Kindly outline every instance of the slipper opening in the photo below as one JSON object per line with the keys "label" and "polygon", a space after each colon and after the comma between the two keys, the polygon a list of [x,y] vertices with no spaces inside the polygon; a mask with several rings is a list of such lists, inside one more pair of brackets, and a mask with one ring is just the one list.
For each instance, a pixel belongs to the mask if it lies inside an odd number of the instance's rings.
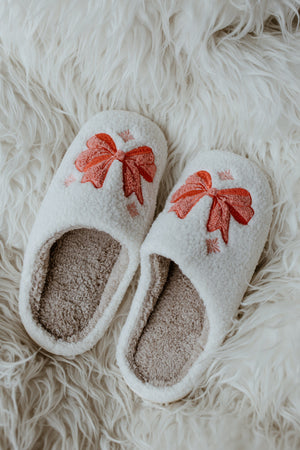
{"label": "slipper opening", "polygon": [[189,279],[182,272],[176,263],[160,255],[152,254],[150,258],[151,270],[151,279],[137,323],[131,335],[128,348],[127,359],[132,370],[139,379],[156,387],[170,386],[178,382],[184,377],[195,360],[204,349],[207,341],[209,325],[205,306],[197,291]]}
{"label": "slipper opening", "polygon": [[127,249],[107,233],[94,229],[80,228],[68,231],[63,234],[56,235],[45,243],[40,250],[36,258],[30,293],[30,304],[34,320],[56,339],[68,342],[77,342],[86,336],[96,324],[116,291],[121,280],[127,268],[129,260]]}

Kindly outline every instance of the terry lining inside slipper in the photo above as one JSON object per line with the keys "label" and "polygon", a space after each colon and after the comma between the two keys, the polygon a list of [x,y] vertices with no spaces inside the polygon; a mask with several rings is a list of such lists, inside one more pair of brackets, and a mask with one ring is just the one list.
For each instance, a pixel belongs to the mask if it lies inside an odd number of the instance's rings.
{"label": "terry lining inside slipper", "polygon": [[30,294],[30,303],[33,316],[36,322],[49,332],[54,338],[69,342],[76,342],[86,336],[99,319],[117,288],[128,265],[128,251],[117,241],[105,232],[94,229],[79,228],[55,236],[46,242],[37,255]]}
{"label": "terry lining inside slipper", "polygon": [[151,265],[151,281],[143,302],[143,310],[134,331],[131,336],[127,358],[133,371],[138,378],[155,386],[169,386],[183,378],[192,364],[199,355],[199,350],[204,349],[207,340],[209,325],[204,304],[191,282],[174,262],[162,256],[153,253],[150,257]]}

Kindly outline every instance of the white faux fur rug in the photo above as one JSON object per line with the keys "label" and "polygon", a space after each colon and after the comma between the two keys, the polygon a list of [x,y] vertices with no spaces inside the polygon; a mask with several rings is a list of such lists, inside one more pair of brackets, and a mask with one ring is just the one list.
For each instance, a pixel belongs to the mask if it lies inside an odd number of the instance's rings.
{"label": "white faux fur rug", "polygon": [[[1,240],[0,245],[1,347],[0,380],[1,449],[140,449],[174,450],[213,449],[237,450],[252,449],[298,449],[300,445],[300,281],[299,193],[300,183],[300,34],[298,27],[300,0],[206,0],[146,0],[89,1],[77,0],[2,0],[0,4],[1,24],[0,126],[1,146],[0,173],[0,200]],[[116,343],[134,291],[132,286],[111,328],[94,349],[72,360],[50,355],[38,348],[26,334],[18,316],[17,301],[24,248],[38,207],[66,149],[84,122],[94,114],[104,109],[126,109],[142,113],[158,123],[167,137],[169,146],[169,163],[160,192],[160,207],[191,154],[212,148],[227,149],[248,157],[259,164],[270,176],[276,203],[269,240],[230,335],[190,397],[166,407],[147,404],[134,395],[123,382],[115,360]]]}

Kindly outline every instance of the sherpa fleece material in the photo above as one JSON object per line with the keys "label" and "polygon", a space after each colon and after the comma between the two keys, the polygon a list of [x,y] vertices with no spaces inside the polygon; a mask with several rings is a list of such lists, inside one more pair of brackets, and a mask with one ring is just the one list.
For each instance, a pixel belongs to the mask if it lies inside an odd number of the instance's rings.
{"label": "sherpa fleece material", "polygon": [[69,356],[81,353],[92,347],[107,329],[138,266],[140,246],[152,222],[156,204],[156,198],[160,180],[165,167],[167,148],[165,138],[160,130],[154,123],[138,114],[124,111],[106,111],[98,114],[84,125],[66,153],[41,206],[28,241],[21,280],[19,305],[20,315],[27,332],[41,346],[53,353]]}
{"label": "sherpa fleece material", "polygon": [[222,343],[255,269],[267,237],[272,215],[272,195],[267,179],[258,166],[246,159],[232,153],[215,150],[199,154],[186,168],[170,195],[163,211],[154,222],[141,248],[141,272],[139,285],[117,347],[117,360],[122,373],[129,386],[140,396],[150,401],[162,403],[175,401],[187,395],[197,384],[197,379],[209,362],[209,357]]}

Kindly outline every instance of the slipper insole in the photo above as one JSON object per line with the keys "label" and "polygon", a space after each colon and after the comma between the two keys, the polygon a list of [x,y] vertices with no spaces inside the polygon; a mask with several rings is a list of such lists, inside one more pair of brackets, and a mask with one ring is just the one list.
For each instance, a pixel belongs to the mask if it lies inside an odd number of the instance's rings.
{"label": "slipper insole", "polygon": [[208,325],[203,302],[192,284],[175,263],[171,261],[169,265],[169,271],[163,288],[158,299],[138,340],[133,358],[133,365],[137,376],[144,381],[157,386],[168,385],[180,380],[186,367],[191,365],[195,358],[201,351],[201,343],[204,347]]}
{"label": "slipper insole", "polygon": [[97,308],[105,308],[107,301],[102,298],[107,283],[120,254],[121,244],[114,239],[107,233],[92,229],[81,228],[67,232],[54,243],[51,248],[45,281],[41,294],[36,318],[43,327],[56,338],[66,339],[77,335],[87,328]]}

